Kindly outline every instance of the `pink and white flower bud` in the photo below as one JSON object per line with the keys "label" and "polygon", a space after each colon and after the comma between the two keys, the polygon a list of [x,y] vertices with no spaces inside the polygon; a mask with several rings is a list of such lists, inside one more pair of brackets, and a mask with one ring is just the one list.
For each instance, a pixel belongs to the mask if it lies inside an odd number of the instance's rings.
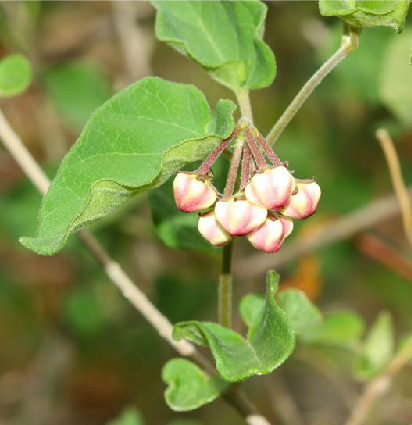
{"label": "pink and white flower bud", "polygon": [[295,179],[285,166],[278,166],[273,168],[270,168],[260,173],[255,174],[248,185],[246,186],[245,193],[246,198],[252,203],[259,206],[272,210],[278,210],[284,208],[289,202],[292,194],[295,189]]}
{"label": "pink and white flower bud", "polygon": [[236,200],[232,198],[228,201],[220,201],[216,203],[215,210],[216,219],[229,234],[235,236],[245,235],[253,231],[265,222],[267,215],[267,210],[258,206],[252,204],[246,200]]}
{"label": "pink and white flower bud", "polygon": [[220,225],[217,221],[214,212],[211,212],[200,215],[198,222],[198,229],[201,235],[213,245],[219,246],[223,246],[227,244],[231,241],[231,237]]}
{"label": "pink and white flower bud", "polygon": [[252,245],[257,249],[270,253],[277,252],[281,247],[285,238],[290,234],[293,228],[293,224],[291,220],[286,220],[282,218],[278,218],[269,216],[263,225],[246,237]]}
{"label": "pink and white flower bud", "polygon": [[294,219],[302,220],[314,214],[317,208],[320,198],[321,194],[321,190],[319,185],[315,182],[305,183],[300,181],[297,185],[298,192],[292,196],[290,201],[286,208],[282,212],[283,215]]}
{"label": "pink and white flower bud", "polygon": [[184,212],[192,212],[202,210],[207,208],[214,204],[217,198],[217,195],[215,190],[209,181],[200,179],[196,174],[191,173],[179,172],[176,176],[173,183],[173,189],[175,201],[178,208],[179,209]]}

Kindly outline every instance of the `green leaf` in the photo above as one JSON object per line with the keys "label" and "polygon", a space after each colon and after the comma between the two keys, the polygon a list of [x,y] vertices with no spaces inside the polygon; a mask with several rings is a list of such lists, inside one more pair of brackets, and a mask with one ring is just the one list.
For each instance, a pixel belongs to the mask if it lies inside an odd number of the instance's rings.
{"label": "green leaf", "polygon": [[256,374],[266,374],[271,372],[282,364],[293,351],[295,344],[294,332],[285,312],[276,304],[274,297],[278,276],[272,271],[267,280],[267,289],[265,305],[260,314],[249,320],[247,340],[232,330],[215,323],[194,321],[182,322],[175,325],[173,335],[176,340],[184,338],[201,345],[209,346],[216,363],[216,368],[225,381],[236,382]]}
{"label": "green leaf", "polygon": [[318,326],[309,331],[308,331],[301,335],[303,340],[310,343],[338,346],[352,348],[358,343],[364,329],[364,324],[361,318],[355,313],[347,311],[340,311],[342,312],[337,312],[325,314],[323,322]]}
{"label": "green leaf", "polygon": [[412,92],[410,88],[412,85],[412,48],[411,44],[412,36],[412,30],[410,28],[398,37],[393,38],[386,48],[380,73],[379,93],[382,101],[405,126],[412,126]]}
{"label": "green leaf", "polygon": [[288,318],[291,322],[296,334],[301,336],[322,324],[322,314],[317,308],[307,297],[302,291],[296,290],[287,290],[279,292],[279,305],[286,313]]}
{"label": "green leaf", "polygon": [[0,97],[11,97],[20,94],[26,90],[30,84],[32,76],[31,66],[26,57],[21,54],[15,53],[7,56],[0,61]]}
{"label": "green leaf", "polygon": [[[309,331],[318,326],[322,323],[322,314],[311,302],[302,291],[296,290],[286,290],[280,292],[278,296],[279,305],[285,312],[297,336],[299,336]],[[264,298],[256,294],[248,294],[241,300],[240,307],[240,312],[243,319],[248,325],[254,322],[264,307],[265,303]]]}
{"label": "green leaf", "polygon": [[65,120],[71,125],[80,130],[86,123],[88,119],[94,110],[111,97],[112,91],[108,80],[100,68],[90,63],[74,62],[57,66],[46,71],[42,76],[42,80],[51,99]]}
{"label": "green leaf", "polygon": [[219,82],[237,92],[242,88],[247,89],[255,89],[269,86],[273,81],[276,71],[275,59],[270,48],[262,39],[267,8],[264,4],[258,1],[162,1],[157,0],[152,2],[157,9],[156,24],[156,35],[158,39],[166,42],[183,54],[187,55],[208,71],[211,76]]}
{"label": "green leaf", "polygon": [[355,373],[358,378],[364,380],[370,379],[380,372],[384,368],[391,358],[394,352],[394,336],[391,315],[387,312],[381,312],[369,331],[363,344],[360,357],[355,367]]}
{"label": "green leaf", "polygon": [[144,422],[141,415],[137,410],[136,408],[130,407],[124,410],[118,418],[107,423],[106,425],[144,425]]}
{"label": "green leaf", "polygon": [[170,360],[166,363],[162,371],[162,376],[163,380],[168,386],[165,392],[165,398],[167,403],[172,410],[179,411],[188,411],[193,410],[213,401],[223,393],[230,384],[219,377],[210,377],[196,365],[190,361],[185,359],[178,358]]}
{"label": "green leaf", "polygon": [[223,138],[228,137],[234,128],[233,113],[235,106],[233,102],[224,100],[218,102],[216,110],[217,119],[213,119],[204,95],[195,86],[173,83],[154,77],[148,77],[126,88],[96,110],[89,120],[81,136],[64,159],[41,205],[37,238],[21,238],[21,243],[39,254],[51,255],[60,250],[66,242],[69,235],[95,220],[109,213],[139,192],[159,186],[184,165],[204,158]]}
{"label": "green leaf", "polygon": [[339,17],[350,26],[358,28],[384,26],[393,28],[396,32],[401,32],[404,26],[407,12],[409,7],[409,0],[319,0],[320,11],[323,16],[335,16]]}

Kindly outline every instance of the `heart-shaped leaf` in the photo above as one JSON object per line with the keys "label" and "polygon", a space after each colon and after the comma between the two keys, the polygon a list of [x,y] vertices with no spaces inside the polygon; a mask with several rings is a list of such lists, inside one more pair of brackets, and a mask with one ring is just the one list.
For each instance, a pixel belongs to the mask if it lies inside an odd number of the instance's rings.
{"label": "heart-shaped leaf", "polygon": [[40,254],[52,255],[62,248],[70,233],[78,230],[86,224],[107,214],[137,193],[160,185],[185,164],[203,159],[223,138],[228,137],[234,128],[233,113],[235,107],[234,102],[223,100],[217,104],[216,117],[212,117],[204,95],[194,86],[174,83],[153,77],[148,77],[126,88],[96,110],[89,120],[81,136],[64,159],[41,206],[37,238],[21,238],[22,244]]}
{"label": "heart-shaped leaf", "polygon": [[25,91],[30,84],[32,75],[31,65],[24,55],[16,53],[15,54],[11,54],[3,58],[0,62],[0,97],[9,97],[17,95]]}
{"label": "heart-shaped leaf", "polygon": [[391,315],[387,312],[381,312],[369,331],[363,344],[360,357],[355,366],[355,373],[358,378],[364,380],[372,378],[384,368],[391,358],[394,352],[394,336]]}
{"label": "heart-shaped leaf", "polygon": [[165,392],[165,399],[170,408],[176,411],[188,411],[193,410],[213,401],[223,393],[230,384],[219,377],[210,377],[192,362],[185,359],[177,358],[167,362],[163,368],[162,373],[162,377],[164,381],[168,386]]}
{"label": "heart-shaped leaf", "polygon": [[156,20],[156,36],[192,59],[206,69],[213,78],[237,92],[242,88],[249,89],[255,89],[265,87],[271,84],[276,72],[276,65],[272,51],[262,38],[267,7],[259,1],[235,1],[231,0],[221,1],[183,1],[157,0],[152,2],[158,10]]}
{"label": "heart-shaped leaf", "polygon": [[[317,308],[307,297],[301,290],[282,290],[278,295],[278,301],[279,305],[285,312],[295,332],[298,336],[310,331],[318,326],[322,323],[322,314]],[[246,324],[250,324],[254,322],[264,307],[265,301],[262,296],[255,294],[248,294],[242,299],[239,307],[241,315]]]}
{"label": "heart-shaped leaf", "polygon": [[266,298],[264,307],[259,314],[249,319],[247,339],[232,330],[215,323],[192,321],[182,322],[175,325],[173,335],[176,340],[184,338],[201,345],[209,346],[216,363],[216,367],[221,376],[227,381],[236,382],[256,374],[266,374],[271,372],[285,361],[293,351],[295,344],[294,332],[285,312],[275,303],[274,294],[279,278],[275,271],[268,272]]}
{"label": "heart-shaped leaf", "polygon": [[351,26],[360,28],[367,27],[385,26],[393,28],[396,32],[401,32],[404,26],[407,12],[409,7],[409,0],[319,0],[320,11],[323,16],[337,16]]}

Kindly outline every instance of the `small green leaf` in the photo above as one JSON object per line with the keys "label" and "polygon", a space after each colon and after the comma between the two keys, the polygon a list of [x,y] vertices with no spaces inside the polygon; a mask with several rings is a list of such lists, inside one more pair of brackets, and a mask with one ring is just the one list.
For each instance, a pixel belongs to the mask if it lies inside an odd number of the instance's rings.
{"label": "small green leaf", "polygon": [[108,80],[100,68],[90,63],[76,62],[72,62],[54,67],[46,71],[42,76],[42,80],[51,99],[65,120],[77,129],[81,130],[94,110],[111,97],[112,91]]}
{"label": "small green leaf", "polygon": [[412,126],[412,90],[409,89],[412,87],[412,30],[409,29],[401,35],[393,38],[388,45],[385,52],[382,65],[380,72],[380,82],[379,86],[380,90],[379,94],[382,101],[405,126]]}
{"label": "small green leaf", "polygon": [[409,7],[409,0],[319,0],[320,11],[323,16],[335,16],[339,17],[350,26],[358,28],[384,26],[393,28],[396,32],[401,32],[404,26],[407,12]]}
{"label": "small green leaf", "polygon": [[369,331],[363,344],[360,357],[355,367],[355,373],[358,378],[364,380],[370,379],[380,372],[384,368],[391,358],[394,352],[394,338],[391,315],[387,312],[381,312]]}
{"label": "small green leaf", "polygon": [[216,367],[220,375],[227,381],[236,382],[257,374],[266,374],[271,372],[282,364],[292,352],[295,345],[295,341],[293,329],[284,312],[275,302],[274,295],[278,279],[272,271],[272,278],[268,278],[265,306],[258,316],[249,319],[247,340],[235,332],[216,323],[192,321],[175,324],[173,336],[177,340],[185,338],[200,345],[204,345],[209,347],[216,362]]}
{"label": "small green leaf", "polygon": [[21,54],[15,53],[7,56],[0,61],[0,97],[11,97],[20,94],[26,90],[30,84],[32,76],[31,66],[26,57]]}
{"label": "small green leaf", "polygon": [[322,315],[315,305],[311,303],[311,302],[303,292],[298,290],[287,290],[279,292],[279,305],[286,313],[291,322],[296,334],[299,336],[308,332],[322,324]]}
{"label": "small green leaf", "polygon": [[156,18],[156,35],[158,39],[166,42],[183,54],[187,55],[208,71],[211,76],[219,82],[237,92],[242,88],[249,89],[255,89],[269,86],[275,77],[276,69],[275,59],[270,48],[262,39],[267,8],[264,4],[258,1],[185,1],[156,0],[152,2],[158,11]]}
{"label": "small green leaf", "polygon": [[168,386],[165,392],[165,398],[167,403],[172,410],[179,411],[188,411],[193,410],[213,401],[223,393],[230,384],[219,377],[210,377],[196,365],[189,360],[177,358],[167,362],[163,368],[162,373],[163,380]]}
{"label": "small green leaf", "polygon": [[[310,301],[302,291],[296,290],[286,290],[280,292],[278,296],[279,305],[285,312],[297,336],[299,336],[321,325],[322,321],[322,313]],[[248,294],[241,300],[240,307],[241,316],[247,325],[253,323],[264,307],[265,303],[264,298],[256,294]]]}
{"label": "small green leaf", "polygon": [[347,311],[340,311],[342,312],[337,312],[325,314],[323,322],[318,326],[309,331],[309,330],[300,336],[307,342],[325,345],[331,345],[352,348],[358,343],[364,329],[364,324],[361,318],[355,313]]}
{"label": "small green leaf", "polygon": [[119,417],[107,423],[106,425],[144,425],[144,423],[143,419],[141,415],[137,410],[137,409],[133,407],[129,407],[124,410]]}
{"label": "small green leaf", "polygon": [[[168,82],[159,78],[149,77],[126,88],[96,110],[89,120],[81,136],[64,159],[41,205],[37,238],[21,238],[21,243],[39,254],[52,255],[61,249],[66,242],[69,235],[95,220],[109,213],[139,192],[159,186],[184,165],[202,159],[224,138],[229,136],[234,127],[233,113],[235,106],[233,102],[224,100],[219,101],[216,108],[217,119],[213,119],[204,95],[193,86]],[[211,122],[216,122],[212,129]]]}

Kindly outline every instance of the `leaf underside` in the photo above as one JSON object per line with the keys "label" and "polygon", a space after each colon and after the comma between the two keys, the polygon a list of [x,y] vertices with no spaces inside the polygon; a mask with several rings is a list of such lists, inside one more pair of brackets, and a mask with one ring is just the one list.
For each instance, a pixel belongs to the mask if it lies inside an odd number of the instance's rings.
{"label": "leaf underside", "polygon": [[159,186],[184,165],[202,159],[224,138],[229,136],[234,127],[233,113],[236,105],[228,100],[220,100],[216,107],[216,117],[212,116],[204,95],[195,86],[173,83],[154,77],[148,77],[124,89],[95,111],[78,140],[63,160],[50,188],[41,205],[37,237],[21,239],[22,244],[40,254],[52,255],[61,249],[66,242],[69,235],[89,223],[109,213],[139,192]]}

